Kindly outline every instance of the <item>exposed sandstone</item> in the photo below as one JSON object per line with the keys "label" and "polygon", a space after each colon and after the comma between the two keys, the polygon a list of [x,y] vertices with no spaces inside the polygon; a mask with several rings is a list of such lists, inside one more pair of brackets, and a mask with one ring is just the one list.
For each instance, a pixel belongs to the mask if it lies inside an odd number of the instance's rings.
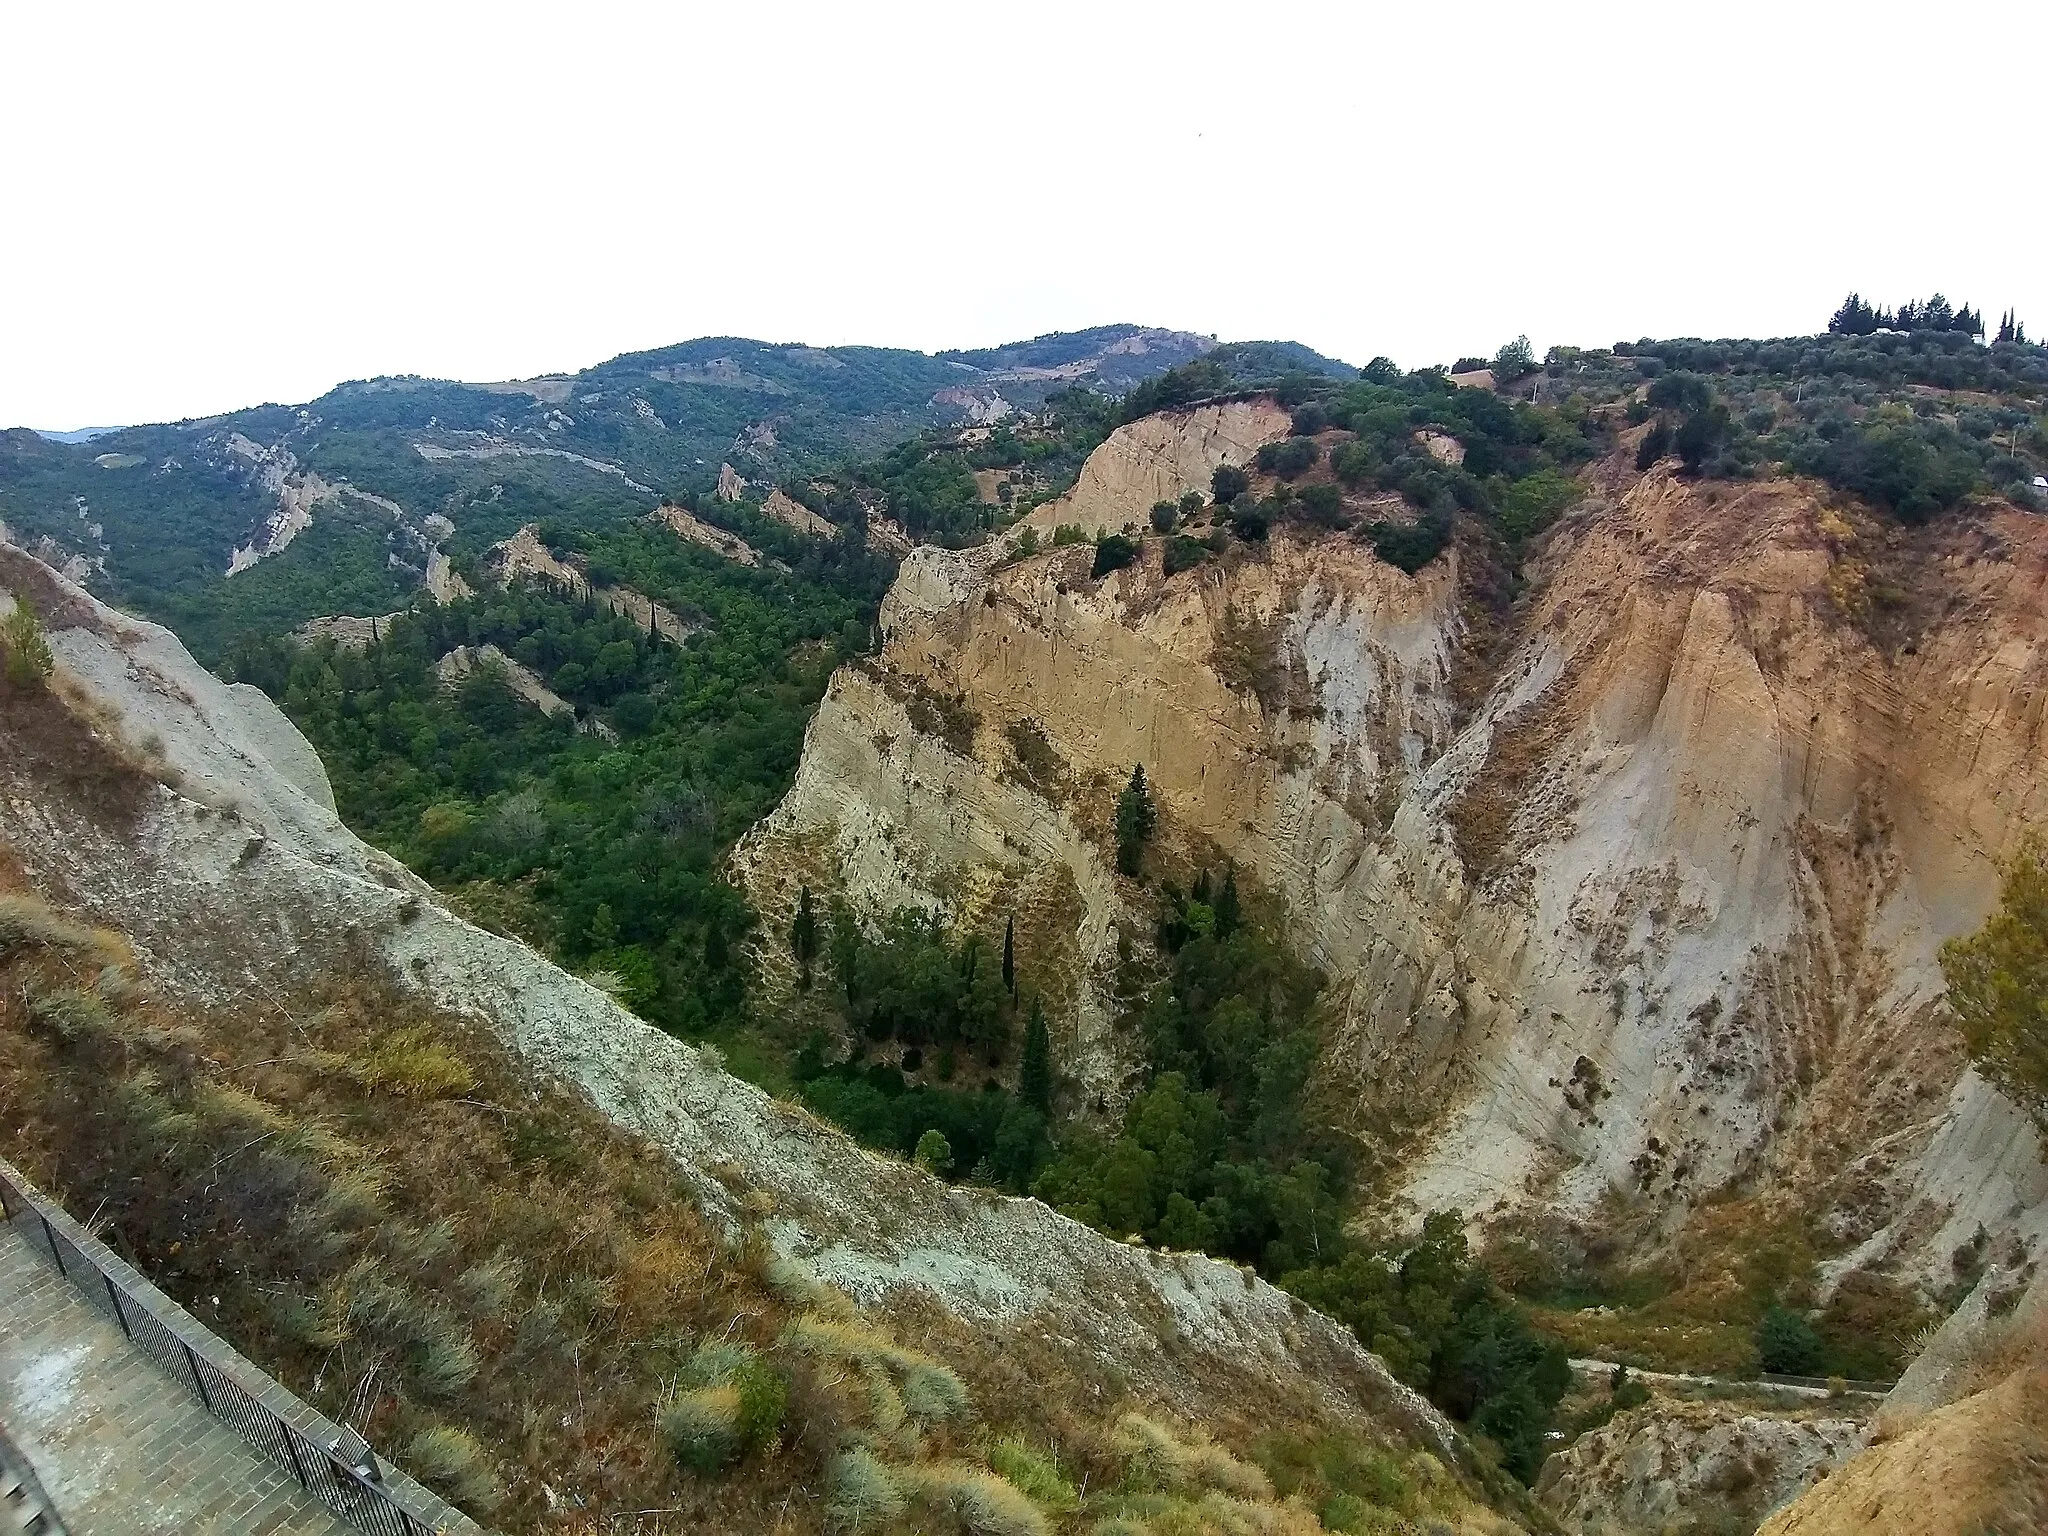
{"label": "exposed sandstone", "polygon": [[443,683],[458,684],[480,670],[496,671],[515,695],[550,715],[574,712],[574,706],[547,687],[536,674],[491,643],[475,647],[459,646],[438,660],[433,670]]}
{"label": "exposed sandstone", "polygon": [[772,490],[762,506],[762,512],[798,532],[818,537],[831,538],[838,532],[833,524],[789,496],[779,488]]}
{"label": "exposed sandstone", "polygon": [[1072,490],[1022,519],[1044,538],[1061,524],[1077,524],[1090,536],[1132,524],[1144,527],[1151,507],[1160,500],[1175,500],[1190,489],[1208,493],[1212,473],[1220,464],[1245,465],[1262,445],[1288,434],[1290,414],[1269,396],[1200,405],[1187,410],[1158,414],[1118,427],[1086,462]]}
{"label": "exposed sandstone", "polygon": [[1236,1416],[1254,1403],[1280,1423],[1298,1415],[1345,1424],[1470,1465],[1454,1429],[1341,1327],[1226,1262],[1127,1247],[1030,1201],[949,1185],[903,1162],[867,1152],[812,1117],[723,1072],[715,1058],[635,1019],[603,993],[518,943],[462,922],[401,865],[360,842],[337,821],[319,759],[263,695],[206,674],[167,631],[121,616],[15,551],[0,548],[0,585],[35,591],[65,683],[88,696],[111,732],[154,736],[187,792],[152,787],[133,816],[61,792],[34,776],[34,754],[0,754],[0,859],[46,897],[120,928],[152,981],[182,1002],[199,1030],[210,1006],[256,994],[285,1007],[314,971],[377,959],[437,1008],[489,1027],[530,1065],[537,1094],[549,1081],[569,1085],[679,1168],[711,1216],[733,1228],[760,1217],[773,1244],[798,1269],[876,1306],[941,1304],[995,1351],[1013,1336],[1116,1383],[1116,1391],[1203,1423]]}
{"label": "exposed sandstone", "polygon": [[[680,640],[697,631],[698,626],[631,587],[593,586],[582,570],[561,560],[541,541],[537,523],[522,526],[512,537],[490,548],[484,564],[492,579],[502,586],[519,579],[538,580],[574,592],[591,591],[596,599],[611,611],[632,619],[641,629],[651,628],[669,639]],[[663,509],[687,517],[680,509]]]}
{"label": "exposed sandstone", "polygon": [[[827,692],[791,795],[737,856],[773,932],[794,892],[780,848],[797,849],[871,913],[913,900],[980,922],[1058,867],[1080,906],[1048,963],[1074,983],[1069,1069],[1112,1098],[1128,1060],[1099,981],[1120,932],[1147,931],[1142,900],[1108,871],[1103,831],[1113,790],[1139,761],[1160,793],[1168,842],[1192,862],[1228,858],[1292,909],[1292,930],[1333,980],[1338,1019],[1325,1073],[1350,1091],[1362,1131],[1419,1116],[1429,1132],[1400,1177],[1400,1209],[1459,1208],[1481,1220],[1602,1219],[1615,1190],[1653,1238],[1676,1230],[1703,1196],[1735,1185],[1815,1222],[1833,1273],[1868,1264],[1936,1290],[1978,1225],[2032,1247],[2048,1229],[2048,1176],[2033,1127],[1972,1072],[1939,1015],[1938,943],[1977,924],[1996,896],[1995,857],[2019,830],[2048,818],[2041,748],[2048,684],[2048,524],[1996,509],[1889,553],[1875,524],[1857,534],[1809,483],[1697,484],[1603,464],[1590,503],[1550,537],[1530,599],[1476,695],[1453,685],[1468,646],[1455,552],[1411,579],[1351,539],[1278,531],[1266,548],[1165,579],[1157,552],[1098,583],[1073,547],[998,566],[995,551],[912,554],[885,606],[883,655]],[[1119,527],[1219,463],[1222,422],[1196,410],[1122,428],[1034,524]],[[1870,561],[1910,558],[1940,622],[1886,644],[1847,579]],[[1028,720],[1069,770],[1055,793],[1021,782],[1006,734]],[[1246,457],[1286,414],[1245,401],[1228,453]],[[972,733],[950,742],[912,719],[916,696],[947,700]]]}
{"label": "exposed sandstone", "polygon": [[762,556],[742,538],[701,520],[683,508],[665,504],[650,515],[650,519],[664,525],[678,536],[739,564],[752,567],[763,564]]}

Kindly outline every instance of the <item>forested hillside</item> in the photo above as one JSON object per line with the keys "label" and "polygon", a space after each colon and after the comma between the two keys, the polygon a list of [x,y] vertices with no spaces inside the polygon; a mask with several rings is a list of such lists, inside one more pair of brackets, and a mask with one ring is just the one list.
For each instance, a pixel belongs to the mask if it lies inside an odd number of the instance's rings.
{"label": "forested hillside", "polygon": [[896,349],[776,345],[736,338],[708,338],[613,359],[580,373],[485,385],[398,376],[347,383],[300,407],[268,405],[202,420],[127,428],[71,444],[16,430],[0,437],[0,522],[112,601],[170,622],[211,662],[246,632],[275,635],[319,614],[390,612],[423,582],[436,548],[474,555],[526,522],[557,516],[590,526],[626,521],[669,497],[687,501],[712,492],[726,463],[759,489],[849,460],[871,456],[930,427],[972,419],[992,423],[1041,406],[1049,393],[1077,387],[1121,388],[1192,356],[1200,340],[1128,325],[1023,343],[1024,355],[1057,354],[1058,367],[1011,366],[999,348],[980,363]]}

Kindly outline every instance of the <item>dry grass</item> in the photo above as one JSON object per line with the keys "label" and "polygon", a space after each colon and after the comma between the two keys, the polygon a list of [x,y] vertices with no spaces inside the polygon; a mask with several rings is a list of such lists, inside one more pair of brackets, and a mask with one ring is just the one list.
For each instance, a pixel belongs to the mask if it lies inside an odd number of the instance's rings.
{"label": "dry grass", "polygon": [[[337,983],[277,1008],[176,1018],[104,958],[111,942],[26,897],[0,903],[17,943],[0,962],[0,1146],[73,1209],[101,1209],[114,1245],[289,1386],[339,1418],[368,1378],[356,1425],[402,1464],[508,1532],[607,1530],[617,1512],[660,1507],[689,1529],[1048,1535],[1118,1519],[1140,1532],[1313,1530],[1256,1466],[1227,1451],[1208,1430],[1139,1416],[1112,1372],[1086,1377],[1037,1330],[993,1336],[922,1304],[885,1321],[789,1274],[754,1232],[734,1242],[706,1223],[666,1159],[598,1117],[579,1096],[536,1086],[491,1038],[424,1011],[360,954]],[[1218,1382],[1219,1429],[1244,1435],[1303,1411]],[[564,1525],[556,1502],[568,1495],[588,1513]]]}

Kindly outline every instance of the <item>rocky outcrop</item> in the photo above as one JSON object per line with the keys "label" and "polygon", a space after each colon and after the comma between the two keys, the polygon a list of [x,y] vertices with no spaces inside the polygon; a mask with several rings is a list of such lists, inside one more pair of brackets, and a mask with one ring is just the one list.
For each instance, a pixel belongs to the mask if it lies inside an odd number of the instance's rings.
{"label": "rocky outcrop", "polygon": [[729,463],[721,463],[714,495],[717,500],[729,503],[737,502],[745,490],[746,482]]}
{"label": "rocky outcrop", "polygon": [[1805,1418],[1758,1414],[1727,1403],[1657,1399],[1587,1433],[1547,1460],[1537,1486],[1538,1498],[1574,1536],[1630,1536],[1636,1532],[1707,1533],[1754,1529],[1757,1522],[1839,1468],[1864,1446],[1867,1430],[1856,1420],[1818,1416]]}
{"label": "rocky outcrop", "polygon": [[[1495,644],[1475,629],[1456,550],[1409,578],[1353,539],[1279,530],[1269,543],[1167,578],[1155,540],[1138,564],[1094,582],[1085,547],[1003,564],[997,552],[916,551],[884,606],[884,652],[828,690],[792,792],[737,859],[773,929],[800,880],[837,880],[866,911],[917,901],[973,922],[1019,900],[1065,906],[1044,960],[1071,996],[1066,1043],[1095,1096],[1111,1096],[1124,1063],[1101,981],[1118,936],[1150,925],[1104,859],[1109,802],[1134,761],[1145,764],[1183,868],[1228,859],[1289,906],[1292,930],[1332,979],[1336,1019],[1324,1072],[1350,1095],[1360,1133],[1420,1123],[1395,1191],[1397,1210],[1460,1208],[1480,1223],[1608,1222],[1619,1204],[1642,1243],[1672,1235],[1707,1194],[1736,1188],[1816,1224],[1834,1274],[1869,1265],[1934,1291],[1977,1228],[2035,1249],[2048,1228],[2048,1177],[2031,1123],[1972,1072],[1939,1014],[1938,943],[1980,921],[1996,895],[1995,858],[2020,830],[2048,818],[2041,698],[2048,697],[2048,524],[1996,507],[1909,538],[1799,482],[1693,483],[1616,460],[1591,472],[1586,504],[1550,536],[1527,597]],[[1271,403],[1232,402],[1122,427],[1033,524],[1119,528],[1286,425]]]}
{"label": "rocky outcrop", "polygon": [[547,687],[536,674],[491,643],[475,647],[459,646],[437,660],[434,670],[438,680],[455,686],[481,670],[501,676],[514,695],[549,715],[573,714],[574,706]]}
{"label": "rocky outcrop", "polygon": [[500,586],[519,580],[536,580],[574,592],[588,591],[610,611],[627,617],[644,630],[650,628],[669,639],[680,641],[701,627],[634,589],[623,586],[594,586],[580,568],[557,558],[540,538],[537,523],[522,526],[511,538],[491,547],[487,554],[484,568]]}
{"label": "rocky outcrop", "polygon": [[2036,1367],[1934,1412],[1895,1437],[1874,1446],[1764,1523],[1758,1536],[1977,1536],[1986,1532],[2039,1532],[2048,1526],[2048,1367]]}
{"label": "rocky outcrop", "polygon": [[1160,500],[1175,500],[1190,490],[1208,494],[1212,472],[1220,465],[1245,465],[1264,444],[1286,436],[1290,426],[1290,414],[1269,396],[1198,405],[1187,410],[1158,414],[1118,427],[1087,460],[1072,490],[1023,518],[1023,525],[1037,529],[1042,539],[1062,524],[1077,524],[1090,536],[1133,524],[1144,528],[1151,507]]}
{"label": "rocky outcrop", "polygon": [[838,530],[835,525],[795,500],[779,488],[772,489],[762,506],[762,512],[797,532],[816,537],[829,538],[835,536]]}
{"label": "rocky outcrop", "polygon": [[753,567],[763,564],[761,554],[743,539],[703,521],[679,506],[665,505],[649,516],[651,520],[660,523],[679,537],[696,544],[738,564]]}
{"label": "rocky outcrop", "polygon": [[1874,1444],[1846,1466],[1840,1476],[1807,1492],[1764,1527],[1771,1536],[1862,1536],[1863,1532],[1966,1536],[1992,1531],[2048,1529],[2048,1266],[2027,1263],[2013,1269],[1993,1263],[1884,1400]]}

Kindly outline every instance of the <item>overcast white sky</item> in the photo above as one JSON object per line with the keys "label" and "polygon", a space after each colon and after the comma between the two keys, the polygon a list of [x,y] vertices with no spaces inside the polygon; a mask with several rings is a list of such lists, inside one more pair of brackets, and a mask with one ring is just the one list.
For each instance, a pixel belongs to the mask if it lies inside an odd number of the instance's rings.
{"label": "overcast white sky", "polygon": [[1408,367],[1491,350],[1520,331],[1543,347],[1655,335],[1769,335],[1815,330],[1848,287],[1889,303],[1935,289],[2048,330],[2048,4],[1605,5],[783,4],[116,5],[12,1],[0,50],[0,139],[9,149],[0,252],[0,423],[59,428],[177,418],[268,400],[303,401],[345,378],[405,372],[485,380],[570,368],[705,333],[939,349],[1125,320],[1247,338],[1290,337],[1357,363],[1384,352]]}

